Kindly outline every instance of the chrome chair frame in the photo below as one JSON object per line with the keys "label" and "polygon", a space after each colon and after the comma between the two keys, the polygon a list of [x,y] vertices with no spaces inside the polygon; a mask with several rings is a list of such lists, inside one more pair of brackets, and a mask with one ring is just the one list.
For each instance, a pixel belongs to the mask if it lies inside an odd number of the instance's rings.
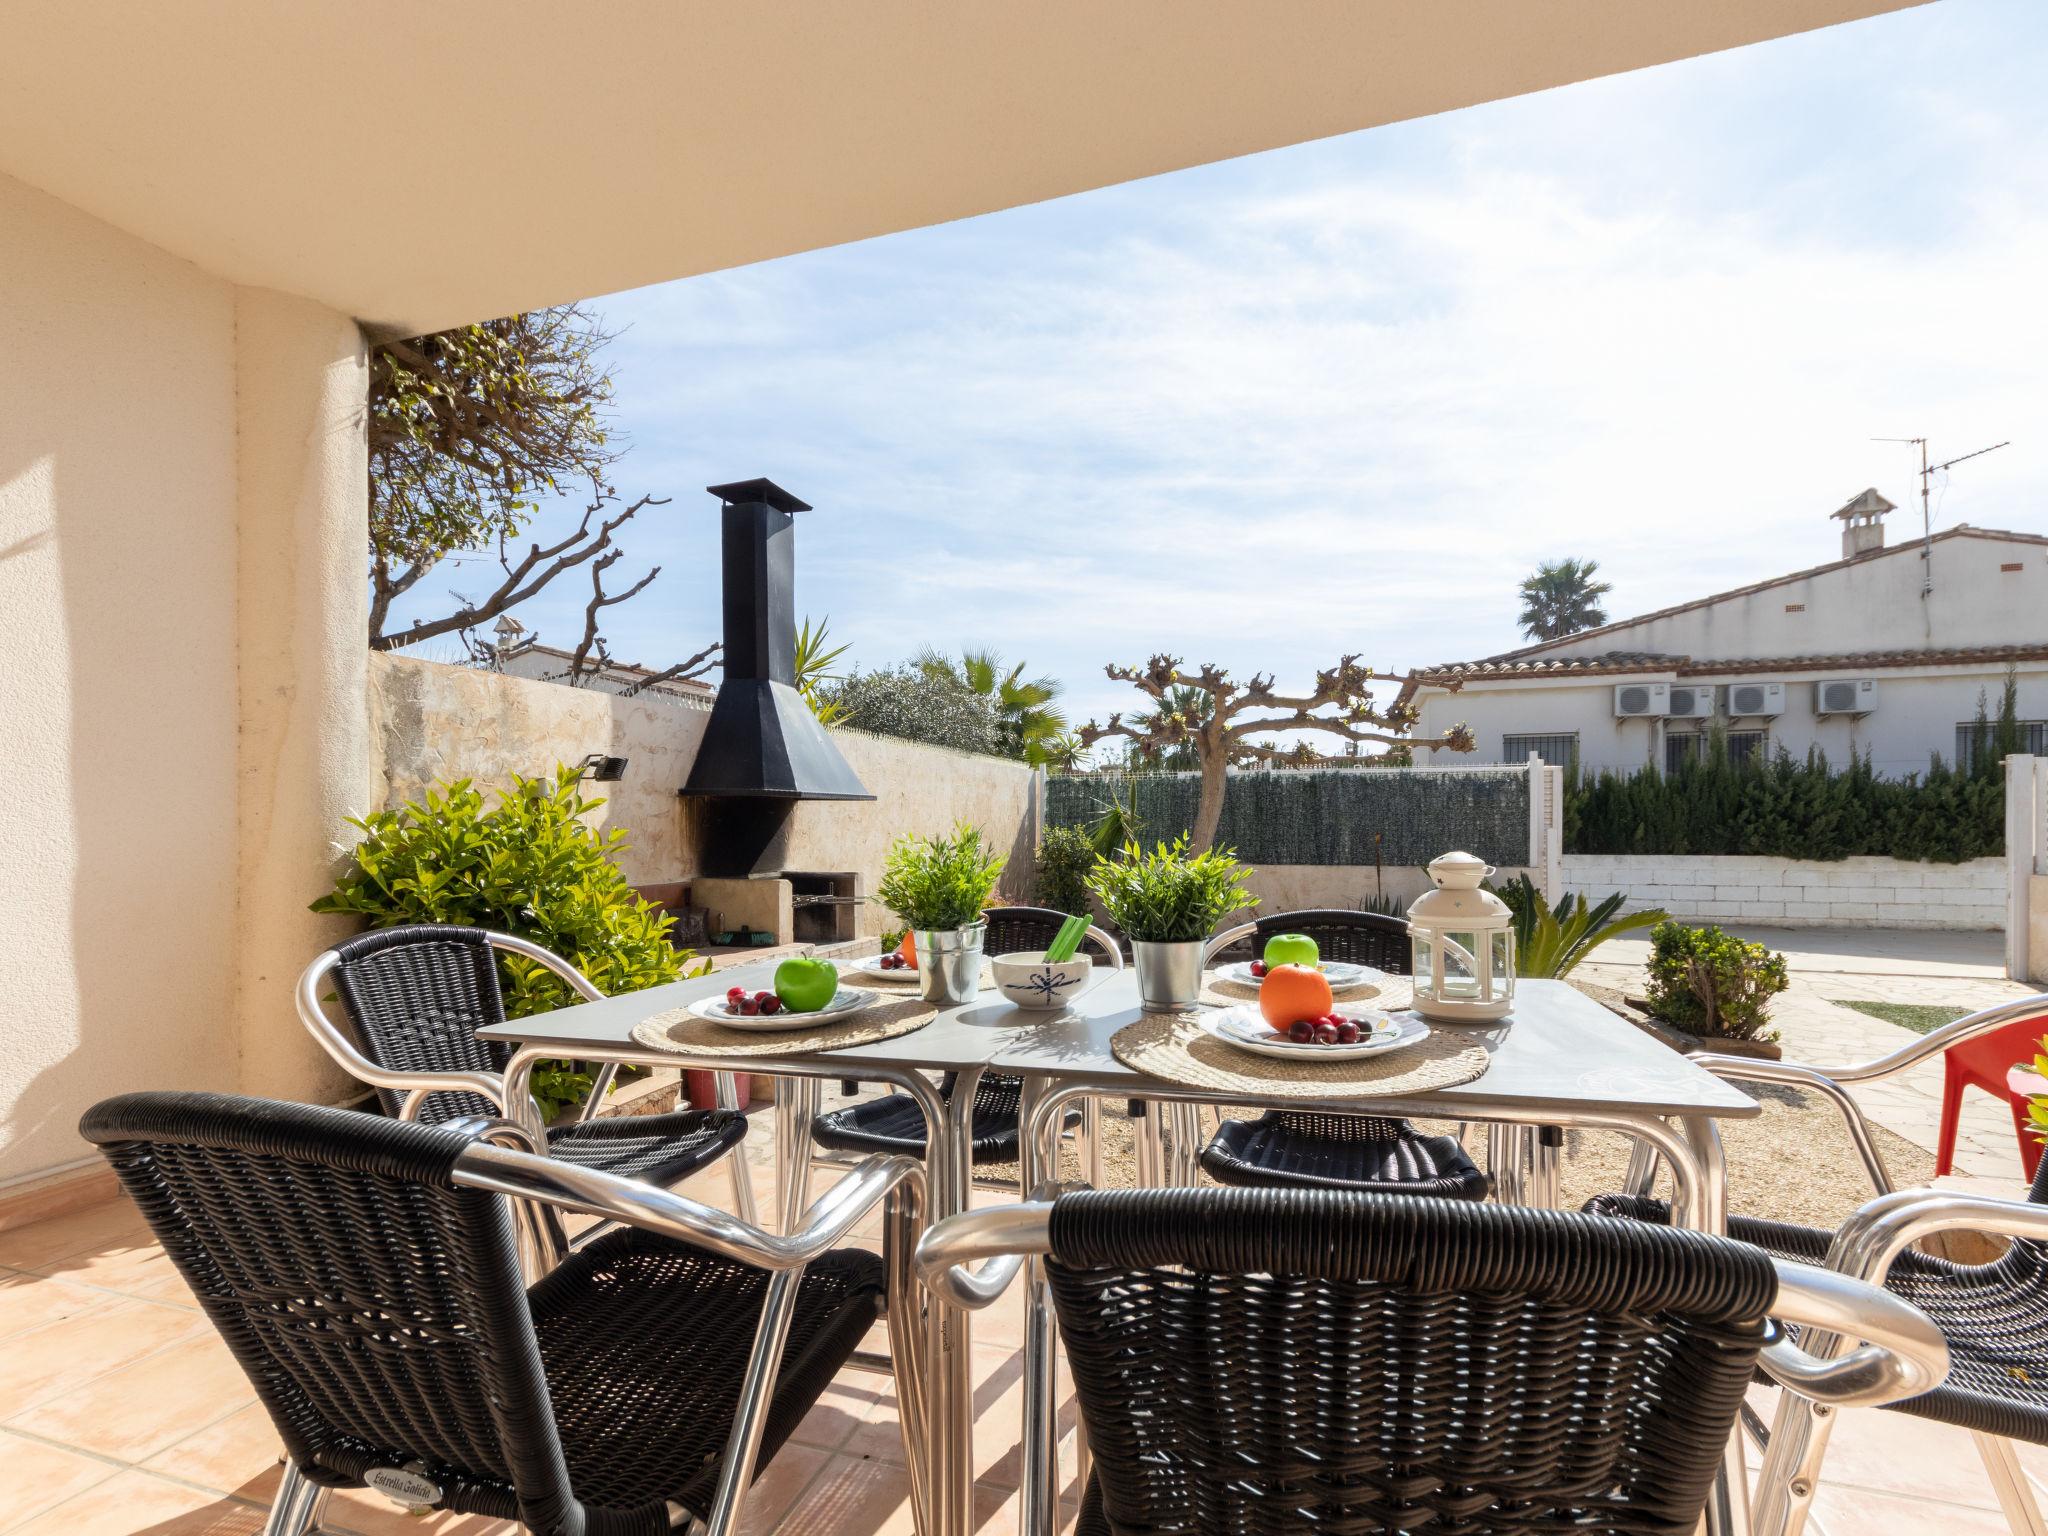
{"label": "chrome chair frame", "polygon": [[[503,1074],[469,1071],[405,1072],[386,1069],[368,1058],[321,1006],[329,978],[341,962],[338,953],[330,948],[317,955],[300,976],[294,995],[299,1019],[315,1040],[342,1069],[369,1087],[407,1093],[398,1118],[416,1119],[425,1100],[435,1092],[469,1092],[486,1098],[509,1120],[523,1119],[508,1101]],[[516,936],[492,931],[484,934],[490,948],[535,962],[558,978],[585,1002],[604,1000],[606,995],[574,965],[544,947]],[[743,1141],[728,1157],[735,1210],[747,1222],[758,1217]],[[617,1078],[618,1062],[604,1062],[576,1119],[577,1124],[594,1118]],[[717,1108],[738,1109],[737,1081],[732,1072],[715,1073]],[[527,1107],[533,1124],[543,1122],[537,1105],[530,1100]]]}
{"label": "chrome chair frame", "polygon": [[[1772,1260],[1780,1286],[1760,1367],[1796,1395],[1825,1408],[1888,1403],[1930,1390],[1945,1380],[1950,1362],[1944,1336],[1920,1310],[1872,1283],[1836,1269]],[[969,1310],[985,1308],[1002,1295],[1027,1262],[1050,1253],[1049,1223],[1055,1186],[1042,1183],[1031,1201],[981,1209],[945,1218],[927,1229],[917,1246],[914,1264],[925,1285],[953,1306]],[[1052,1382],[1051,1330],[1026,1329],[1025,1381]],[[1023,1452],[1026,1486],[1049,1469],[1054,1450],[1036,1423],[1028,1424]],[[1810,1329],[1809,1341],[1830,1340],[1827,1353],[1816,1353],[1787,1337],[1783,1324]],[[1773,1493],[1764,1480],[1785,1475],[1767,1459],[1760,1477],[1759,1501]],[[1088,1473],[1084,1424],[1078,1477],[1085,1486]],[[2048,1229],[2048,1209],[2030,1208]],[[1846,1339],[1863,1341],[1852,1350],[1843,1348]]]}
{"label": "chrome chair frame", "polygon": [[[1840,1112],[1877,1194],[1838,1229],[1828,1257],[1828,1268],[1858,1282],[1881,1286],[1895,1257],[1918,1239],[1938,1232],[1968,1230],[2004,1237],[2048,1241],[2048,1207],[1937,1190],[1895,1191],[1870,1134],[1868,1121],[1844,1085],[1889,1078],[1955,1046],[2032,1016],[2048,1016],[2048,994],[2038,994],[1968,1014],[1873,1061],[1843,1066],[1765,1060],[1701,1051],[1688,1053],[1690,1060],[1725,1080],[1794,1086],[1817,1094]],[[1794,1393],[1780,1403],[1768,1436],[1753,1517],[1754,1536],[1799,1536],[1815,1495],[1836,1405]],[[2009,1440],[1972,1430],[1972,1435],[2009,1526],[2019,1536],[2048,1536],[2048,1528]],[[1647,1197],[1657,1175],[1658,1159],[1647,1143],[1636,1144],[1626,1182],[1628,1193]],[[1809,1341],[1810,1351],[1822,1357],[1842,1346],[1840,1337],[1823,1334]]]}
{"label": "chrome chair frame", "polygon": [[[538,1155],[531,1130],[514,1121],[473,1116],[449,1123],[477,1138],[453,1166],[455,1184],[514,1197],[523,1234],[546,1230],[522,1214],[534,1206],[597,1217],[603,1225],[628,1225],[694,1245],[771,1274],[708,1521],[698,1520],[671,1502],[671,1524],[689,1536],[724,1536],[736,1529],[753,1473],[803,1271],[812,1260],[838,1244],[879,1204],[885,1204],[883,1257],[886,1277],[885,1310],[898,1383],[899,1415],[918,1529],[929,1529],[930,1483],[925,1455],[931,1411],[925,1366],[939,1308],[925,1306],[912,1266],[926,1202],[926,1171],[916,1160],[895,1155],[867,1158],[811,1204],[800,1226],[785,1236],[770,1233],[751,1222],[665,1189]],[[305,1536],[315,1530],[328,1492],[288,1461],[263,1536]]]}

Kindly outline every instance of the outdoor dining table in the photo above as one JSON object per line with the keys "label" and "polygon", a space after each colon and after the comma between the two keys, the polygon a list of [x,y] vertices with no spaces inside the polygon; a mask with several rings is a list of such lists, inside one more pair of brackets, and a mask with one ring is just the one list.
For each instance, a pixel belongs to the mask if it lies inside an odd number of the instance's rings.
{"label": "outdoor dining table", "polygon": [[[884,1082],[910,1094],[927,1120],[928,1221],[967,1209],[970,1188],[971,1112],[980,1075],[987,1070],[1023,1078],[1019,1185],[1026,1196],[1048,1177],[1066,1108],[1078,1101],[1141,1100],[1148,1106],[1139,1141],[1139,1176],[1158,1183],[1194,1183],[1197,1105],[1434,1118],[1485,1123],[1498,1198],[1534,1205],[1556,1205],[1562,1132],[1571,1129],[1613,1131],[1636,1139],[1636,1171],[1647,1177],[1652,1153],[1672,1172],[1674,1220],[1706,1231],[1726,1228],[1724,1172],[1716,1119],[1756,1116],[1759,1104],[1562,981],[1521,980],[1509,1018],[1484,1025],[1434,1025],[1485,1042],[1489,1058],[1481,1075],[1460,1085],[1402,1097],[1284,1097],[1179,1086],[1118,1061],[1110,1043],[1119,1030],[1143,1020],[1134,972],[1115,973],[1057,1012],[1019,1009],[990,991],[972,1003],[941,1008],[927,1025],[894,1038],[809,1054],[701,1057],[640,1043],[633,1029],[653,1016],[736,986],[766,987],[773,966],[761,963],[491,1026],[481,1037],[514,1047],[506,1075],[508,1098],[520,1105],[534,1063],[552,1058],[753,1072],[776,1077],[777,1144],[785,1231],[801,1220],[807,1181],[788,1172],[808,1168],[810,1127],[825,1079]],[[972,1397],[967,1313],[933,1302],[932,1380],[898,1383],[899,1394],[923,1389],[933,1440],[924,1469],[935,1536],[964,1536],[971,1529]],[[1051,1311],[1036,1262],[1026,1266],[1025,1466],[1022,1515],[1026,1532],[1051,1532],[1057,1507],[1056,1396],[1048,1371],[1031,1369],[1033,1359],[1050,1362]],[[1741,1443],[1737,1434],[1709,1524],[1730,1536],[1747,1530]],[[939,1095],[926,1073],[957,1073],[951,1095]],[[1174,1131],[1168,1154],[1162,1121]]]}

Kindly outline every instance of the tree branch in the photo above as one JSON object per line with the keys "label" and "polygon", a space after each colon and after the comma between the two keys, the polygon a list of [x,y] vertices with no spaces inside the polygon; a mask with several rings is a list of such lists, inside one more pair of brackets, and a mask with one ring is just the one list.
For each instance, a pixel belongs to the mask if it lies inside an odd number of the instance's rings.
{"label": "tree branch", "polygon": [[707,674],[723,664],[713,657],[722,649],[722,642],[713,642],[694,655],[682,662],[642,679],[624,691],[624,697],[633,697],[664,682],[691,679]]}
{"label": "tree branch", "polygon": [[550,546],[532,545],[515,566],[500,558],[507,575],[497,589],[479,603],[468,605],[443,619],[419,622],[397,635],[378,634],[372,641],[373,649],[390,650],[442,634],[472,628],[528,600],[564,572],[581,565],[612,546],[612,533],[645,507],[666,505],[669,499],[644,495],[609,518],[602,519],[593,534],[590,522],[611,498],[608,490],[588,505],[574,533]]}

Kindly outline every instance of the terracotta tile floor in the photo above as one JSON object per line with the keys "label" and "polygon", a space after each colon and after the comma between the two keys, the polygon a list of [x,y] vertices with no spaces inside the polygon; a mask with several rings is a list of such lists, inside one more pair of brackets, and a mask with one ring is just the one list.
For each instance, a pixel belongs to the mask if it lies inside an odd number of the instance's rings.
{"label": "terracotta tile floor", "polygon": [[[175,1536],[257,1532],[276,1479],[277,1446],[267,1420],[131,1206],[114,1203],[0,1235],[0,1531],[73,1536]],[[754,1487],[746,1527],[811,1536],[883,1536],[911,1529],[892,1385],[885,1378],[849,1372],[836,1382]],[[1829,1536],[1991,1536],[2006,1530],[1966,1433],[1861,1409],[1844,1415],[1834,1437],[1814,1526]],[[1021,1312],[1011,1297],[975,1319],[977,1515],[979,1533],[1000,1536],[1016,1528]],[[366,1536],[483,1536],[511,1530],[504,1523],[457,1516],[410,1517],[370,1492],[336,1494],[322,1529]],[[769,1116],[757,1114],[750,1144],[757,1190],[770,1197]],[[706,1176],[690,1193],[722,1205],[727,1186],[723,1173]],[[2022,1457],[2036,1482],[2048,1485],[2048,1452],[2024,1447]],[[1071,1473],[1072,1409],[1063,1413],[1063,1468]]]}

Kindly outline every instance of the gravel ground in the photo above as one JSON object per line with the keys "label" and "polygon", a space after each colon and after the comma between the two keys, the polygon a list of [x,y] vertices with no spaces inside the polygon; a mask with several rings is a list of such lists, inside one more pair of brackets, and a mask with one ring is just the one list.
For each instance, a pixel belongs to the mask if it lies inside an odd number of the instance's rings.
{"label": "gravel ground", "polygon": [[[1763,1106],[1757,1118],[1719,1122],[1727,1161],[1731,1210],[1831,1229],[1874,1193],[1839,1115],[1824,1103],[1792,1089],[1753,1085],[1747,1089]],[[1629,1141],[1613,1132],[1573,1132],[1568,1132],[1562,1180],[1565,1206],[1573,1209],[1595,1194],[1620,1189],[1629,1157]],[[1135,1185],[1134,1128],[1119,1102],[1106,1105],[1102,1114],[1105,1184],[1113,1188]],[[1873,1136],[1894,1184],[1902,1188],[1930,1181],[1934,1169],[1932,1155],[1881,1127],[1872,1126]],[[1016,1166],[1009,1164],[977,1168],[978,1180],[1015,1184]],[[1484,1130],[1474,1125],[1467,1134],[1467,1147],[1484,1167]],[[1079,1179],[1080,1166],[1070,1143],[1063,1153],[1063,1176]],[[1417,1127],[1434,1134],[1450,1131],[1451,1124],[1421,1121]],[[1214,1129],[1215,1114],[1204,1110],[1205,1130]],[[1668,1192],[1668,1181],[1660,1180],[1660,1192]]]}

